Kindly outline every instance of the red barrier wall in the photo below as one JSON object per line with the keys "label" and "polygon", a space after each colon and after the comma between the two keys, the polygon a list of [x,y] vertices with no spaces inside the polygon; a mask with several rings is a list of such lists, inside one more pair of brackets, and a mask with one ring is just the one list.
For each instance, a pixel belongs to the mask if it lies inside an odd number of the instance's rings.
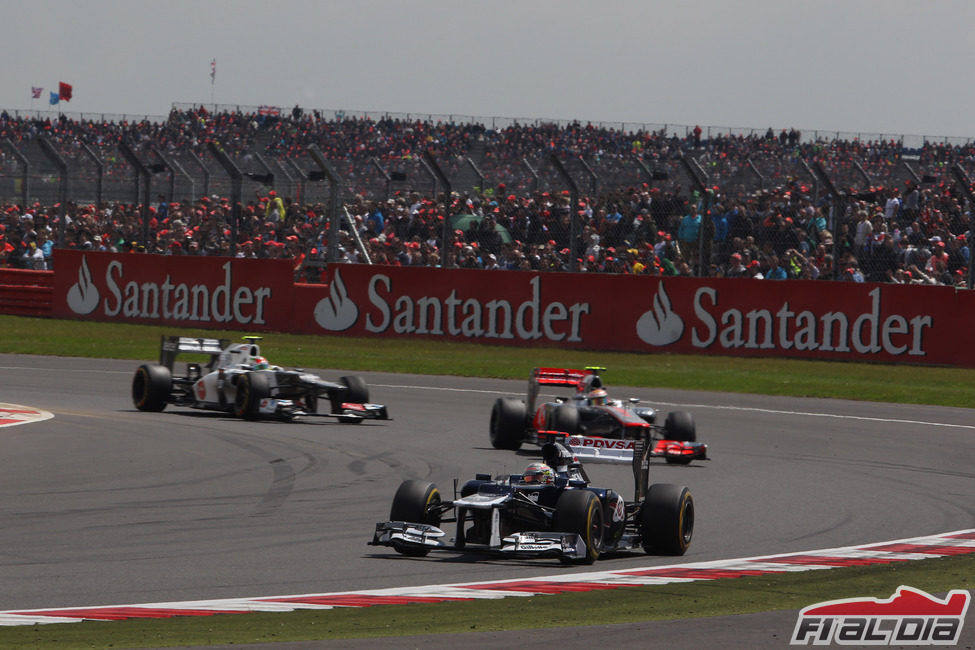
{"label": "red barrier wall", "polygon": [[975,311],[975,292],[944,287],[836,282],[811,282],[514,272],[355,265],[336,265],[329,285],[293,284],[291,261],[128,255],[58,250],[51,314],[57,317],[318,334],[444,339],[492,344],[561,346],[582,349],[646,352],[668,351],[685,353],[936,364],[975,367],[975,353],[965,342]]}
{"label": "red barrier wall", "polygon": [[305,333],[344,332],[358,336],[416,336],[496,344],[560,346],[585,349],[643,352],[665,351],[750,356],[783,356],[818,359],[926,363],[975,366],[975,356],[965,342],[975,306],[972,292],[943,287],[827,282],[676,278],[590,274],[534,273],[341,265],[328,288],[310,288],[299,291],[294,324]]}
{"label": "red barrier wall", "polygon": [[290,331],[293,297],[293,268],[291,260],[257,260],[210,257],[194,257],[99,253],[60,249],[55,252],[55,269],[53,313],[55,317],[210,328]]}
{"label": "red barrier wall", "polygon": [[50,271],[43,271],[10,269],[2,268],[0,272],[0,313],[13,315],[30,316],[50,316],[52,308],[54,274]]}

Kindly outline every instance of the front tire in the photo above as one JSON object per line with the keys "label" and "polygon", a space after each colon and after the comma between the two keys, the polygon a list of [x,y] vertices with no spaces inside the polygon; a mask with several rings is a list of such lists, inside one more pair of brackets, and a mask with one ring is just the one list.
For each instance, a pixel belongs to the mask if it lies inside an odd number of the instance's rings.
{"label": "front tire", "polygon": [[[439,489],[432,483],[416,480],[408,480],[401,484],[394,496],[390,512],[390,520],[426,524],[440,527],[440,515],[438,509],[442,501]],[[394,542],[392,547],[400,554],[415,557],[421,557],[428,554],[429,549],[401,545]]]}
{"label": "front tire", "polygon": [[342,413],[342,407],[343,403],[357,404],[364,404],[369,402],[369,393],[367,385],[361,377],[357,376],[344,376],[339,379],[339,383],[345,387],[345,391],[333,391],[330,397],[330,404],[332,413],[337,414]]}
{"label": "front tire", "polygon": [[691,494],[687,487],[671,484],[652,484],[649,489],[641,511],[641,527],[643,548],[649,554],[684,555],[690,544],[693,535],[694,521],[694,502]]}
{"label": "front tire", "polygon": [[591,564],[599,557],[602,543],[603,529],[603,513],[600,501],[594,493],[587,490],[566,490],[560,497],[556,505],[553,523],[554,531],[561,532],[577,533],[582,538],[586,546],[586,553],[584,557],[568,561],[573,563],[584,564]]}
{"label": "front tire", "polygon": [[235,416],[251,420],[257,420],[260,416],[260,404],[263,399],[269,397],[270,393],[268,378],[265,374],[258,372],[249,372],[240,375],[237,381],[235,395]]}
{"label": "front tire", "polygon": [[524,403],[519,400],[511,398],[498,398],[492,409],[490,421],[490,438],[492,445],[495,449],[512,450],[518,450],[522,445],[526,419],[526,409]]}
{"label": "front tire", "polygon": [[172,389],[172,375],[168,367],[156,364],[142,364],[136,371],[132,384],[132,397],[134,405],[139,411],[158,412],[164,410],[170,397]]}
{"label": "front tire", "polygon": [[349,403],[364,404],[369,402],[369,391],[366,382],[359,376],[344,376],[339,379],[339,383],[347,387],[347,392],[344,401]]}
{"label": "front tire", "polygon": [[[664,426],[664,433],[665,439],[687,442],[696,442],[696,426],[691,414],[683,411],[675,411],[668,413]],[[687,465],[691,462],[691,458],[674,457],[668,457],[664,459],[669,464]]]}

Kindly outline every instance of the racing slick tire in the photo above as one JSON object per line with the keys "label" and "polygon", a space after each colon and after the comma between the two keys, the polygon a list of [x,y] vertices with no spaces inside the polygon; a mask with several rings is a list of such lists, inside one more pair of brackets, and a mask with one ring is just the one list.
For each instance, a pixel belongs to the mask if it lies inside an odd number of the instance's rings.
{"label": "racing slick tire", "polygon": [[568,404],[561,404],[552,412],[550,426],[552,430],[562,432],[568,435],[574,435],[580,433],[580,421],[578,408]]}
{"label": "racing slick tire", "polygon": [[693,535],[694,521],[694,505],[692,496],[687,487],[673,484],[652,484],[649,489],[640,514],[640,520],[643,549],[649,554],[683,555],[689,547]]}
{"label": "racing slick tire", "polygon": [[553,522],[553,529],[558,532],[578,533],[586,545],[586,554],[583,558],[569,559],[560,558],[563,563],[592,564],[600,555],[604,527],[602,506],[597,496],[591,491],[581,489],[564,491],[556,504]]}
{"label": "racing slick tire", "polygon": [[[438,488],[432,483],[416,480],[407,480],[401,484],[394,496],[390,512],[390,520],[426,524],[440,527],[440,515],[435,509],[442,501]],[[429,553],[428,549],[412,547],[398,544],[394,542],[392,547],[400,554],[415,557],[422,557]]]}
{"label": "racing slick tire", "polygon": [[236,416],[250,420],[257,420],[260,416],[260,402],[271,395],[267,375],[260,372],[248,372],[240,375],[237,381],[234,402]]}
{"label": "racing slick tire", "polygon": [[138,367],[132,382],[132,397],[134,405],[138,410],[150,412],[159,412],[165,409],[172,390],[172,377],[170,369],[166,366],[155,364],[143,364]]}
{"label": "racing slick tire", "polygon": [[522,401],[512,398],[498,398],[492,409],[490,421],[490,438],[492,445],[495,449],[510,450],[518,450],[522,444],[526,421],[526,407]]}
{"label": "racing slick tire", "polygon": [[[664,426],[664,435],[666,439],[687,442],[696,442],[696,427],[693,417],[690,413],[683,411],[674,411],[668,413]],[[678,458],[666,457],[666,462],[670,464],[680,464],[685,465],[691,463],[691,458]]]}
{"label": "racing slick tire", "polygon": [[[342,403],[363,404],[369,402],[369,393],[367,385],[361,377],[357,376],[344,376],[339,378],[339,383],[347,389],[342,393],[333,393],[330,397],[331,407],[332,413],[337,414],[342,413]],[[355,420],[356,424],[362,420]]]}
{"label": "racing slick tire", "polygon": [[364,404],[369,402],[369,391],[366,382],[359,376],[344,376],[339,379],[339,383],[347,387],[347,392],[344,401],[349,403]]}

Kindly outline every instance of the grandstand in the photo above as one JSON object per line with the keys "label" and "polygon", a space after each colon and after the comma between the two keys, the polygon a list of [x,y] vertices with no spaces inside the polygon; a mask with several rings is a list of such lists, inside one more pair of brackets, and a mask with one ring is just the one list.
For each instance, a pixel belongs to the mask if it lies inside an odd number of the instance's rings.
{"label": "grandstand", "polygon": [[[54,245],[178,254],[199,253],[294,257],[303,263],[325,256],[329,223],[347,211],[355,231],[344,224],[339,255],[349,261],[544,270],[720,275],[970,284],[967,239],[974,146],[963,139],[684,126],[361,113],[261,107],[174,105],[168,117],[93,116],[5,111],[0,116],[0,199],[5,203],[2,264],[22,266],[41,221]],[[694,203],[704,215],[697,242],[679,241],[680,223]],[[468,231],[443,226],[463,214],[473,214]],[[285,200],[281,213],[268,221],[272,192]],[[328,169],[325,175],[312,150],[319,152]],[[22,217],[33,211],[30,229]],[[366,242],[359,250],[354,235]]]}

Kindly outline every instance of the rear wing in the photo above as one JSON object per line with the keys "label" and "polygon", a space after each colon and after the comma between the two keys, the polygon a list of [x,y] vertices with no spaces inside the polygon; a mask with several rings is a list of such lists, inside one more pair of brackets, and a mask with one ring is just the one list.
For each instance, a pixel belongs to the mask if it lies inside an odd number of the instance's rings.
{"label": "rear wing", "polygon": [[565,386],[573,388],[577,392],[586,393],[593,388],[598,388],[602,386],[599,376],[599,372],[606,369],[599,367],[588,367],[584,369],[574,369],[543,367],[537,367],[532,370],[529,382],[526,404],[529,412],[533,412],[535,408],[535,402],[541,386]]}
{"label": "rear wing", "polygon": [[584,370],[556,368],[539,368],[533,368],[531,379],[541,385],[545,385],[568,386],[577,387],[580,381],[587,375],[592,373]]}
{"label": "rear wing", "polygon": [[227,339],[222,339],[175,336],[162,336],[161,340],[160,355],[160,364],[166,366],[172,371],[178,353],[192,353],[209,355],[211,363],[232,343]]}

